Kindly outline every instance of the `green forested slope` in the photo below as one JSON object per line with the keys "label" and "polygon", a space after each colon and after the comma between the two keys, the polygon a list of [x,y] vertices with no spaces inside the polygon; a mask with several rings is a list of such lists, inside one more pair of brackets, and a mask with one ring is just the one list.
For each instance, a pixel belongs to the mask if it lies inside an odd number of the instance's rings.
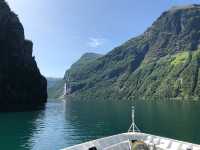
{"label": "green forested slope", "polygon": [[129,40],[120,46],[115,48],[107,54],[89,62],[87,65],[79,65],[79,68],[73,66],[66,72],[65,79],[69,74],[72,87],[72,89],[70,96],[76,99],[100,99],[98,100],[107,99],[129,99],[137,97],[147,99],[161,99],[165,98],[180,99],[184,98],[187,99],[199,99],[200,82],[199,71],[200,52],[199,48],[200,38],[200,5],[189,5],[191,6],[178,7],[174,7],[168,11],[164,12],[153,24],[153,25],[144,32],[144,34]]}
{"label": "green forested slope", "polygon": [[63,97],[64,89],[65,81],[63,79],[59,78],[47,78],[47,82],[48,84],[47,88],[48,96],[49,99],[57,99],[61,97],[62,95]]}
{"label": "green forested slope", "polygon": [[[48,98],[51,99],[60,99],[64,98],[64,91],[66,84],[65,86],[65,82],[69,79],[66,79],[68,77],[64,77],[66,78],[64,79],[60,78],[47,78],[48,84]],[[83,68],[90,64],[90,63],[98,58],[100,58],[102,55],[94,53],[85,53],[77,62],[73,64],[70,70],[70,75],[72,77],[80,78],[79,75],[80,73],[81,75],[81,68]],[[66,76],[69,74],[68,70],[67,72],[66,70]]]}

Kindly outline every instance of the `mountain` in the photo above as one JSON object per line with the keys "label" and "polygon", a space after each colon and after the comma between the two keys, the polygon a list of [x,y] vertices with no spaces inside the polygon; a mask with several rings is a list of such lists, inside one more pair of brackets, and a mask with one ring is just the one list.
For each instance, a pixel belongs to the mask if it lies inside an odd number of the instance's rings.
{"label": "mountain", "polygon": [[[86,53],[82,55],[80,59],[71,66],[70,71],[71,76],[74,72],[76,75],[77,75],[80,70],[81,72],[81,69],[87,67],[87,65],[89,65],[98,58],[102,57],[103,55],[95,53]],[[68,74],[68,70],[67,72],[64,74]]]}
{"label": "mountain", "polygon": [[200,77],[199,73],[200,63],[200,5],[187,5],[189,6],[174,7],[164,13],[141,35],[129,40],[120,46],[115,48],[107,54],[89,62],[87,65],[72,65],[71,69],[69,69],[65,75],[65,79],[69,77],[70,78],[71,90],[70,97],[74,99],[88,100],[89,99],[95,100],[110,99],[121,99],[119,100],[136,98],[145,99],[187,99],[185,100],[193,99],[197,100],[200,96]]}
{"label": "mountain", "polygon": [[61,80],[63,79],[61,78],[48,77],[46,78],[47,80],[47,88],[51,88],[55,86],[55,84]]}
{"label": "mountain", "polygon": [[0,50],[0,107],[0,111],[28,110],[32,110],[42,106],[46,102],[47,98],[47,82],[45,78],[41,74],[37,66],[35,59],[32,55],[33,47],[33,43],[30,41],[25,39],[24,33],[24,29],[17,16],[14,12],[12,12],[7,4],[4,0],[0,0]]}
{"label": "mountain", "polygon": [[48,89],[47,87],[48,98],[51,99],[57,99],[61,98],[64,94],[64,90],[65,82],[62,78],[47,78],[47,83],[48,87],[47,85]]}
{"label": "mountain", "polygon": [[[95,53],[86,53],[82,55],[80,59],[71,66],[70,72],[68,71],[66,71],[65,75],[66,75],[64,79],[54,78],[47,78],[48,84],[48,98],[53,99],[63,99],[66,93],[65,88],[66,90],[66,81],[68,81],[69,75],[69,73],[72,77],[74,72],[75,74],[81,71],[81,69],[85,67],[98,58],[102,57],[103,55]],[[68,86],[68,83],[67,84]]]}

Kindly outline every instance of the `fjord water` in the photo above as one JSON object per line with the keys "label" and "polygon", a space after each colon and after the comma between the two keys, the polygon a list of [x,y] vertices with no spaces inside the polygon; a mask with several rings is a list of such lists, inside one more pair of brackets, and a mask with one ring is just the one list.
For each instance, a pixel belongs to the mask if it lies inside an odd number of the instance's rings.
{"label": "fjord water", "polygon": [[153,101],[137,101],[133,102],[121,101],[98,101],[100,102],[92,101],[85,102],[75,101],[54,101],[52,100],[47,103],[45,110],[33,112],[4,113],[0,113],[0,149],[11,150],[11,149],[18,150],[32,149],[35,150],[53,150],[62,148],[90,140],[123,132],[126,132],[131,123],[131,105],[136,105],[136,122],[139,128],[144,132],[163,136],[196,143],[200,144],[200,121],[199,117],[200,113],[200,102],[161,101],[157,102]]}

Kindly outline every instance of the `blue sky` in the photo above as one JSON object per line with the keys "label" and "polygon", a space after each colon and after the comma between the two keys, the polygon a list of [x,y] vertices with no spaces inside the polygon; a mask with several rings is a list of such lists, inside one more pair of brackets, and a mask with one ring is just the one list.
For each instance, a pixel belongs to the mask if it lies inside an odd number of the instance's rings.
{"label": "blue sky", "polygon": [[84,52],[95,52],[104,54],[121,44],[130,38],[138,35],[144,32],[160,15],[164,11],[175,5],[182,5],[196,3],[196,4],[200,3],[200,0],[6,0],[10,5],[11,9],[17,13],[25,29],[25,34],[27,39],[31,39],[34,43],[34,51],[33,55],[35,55],[40,70],[45,76],[52,77],[63,77],[65,70],[69,68],[71,64],[75,62]]}

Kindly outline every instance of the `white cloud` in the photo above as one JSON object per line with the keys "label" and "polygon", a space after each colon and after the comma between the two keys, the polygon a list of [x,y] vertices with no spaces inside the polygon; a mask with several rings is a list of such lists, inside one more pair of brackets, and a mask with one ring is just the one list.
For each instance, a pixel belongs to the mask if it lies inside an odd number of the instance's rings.
{"label": "white cloud", "polygon": [[104,43],[105,45],[106,39],[102,38],[96,38],[92,37],[90,38],[89,39],[89,43],[88,41],[87,45],[92,48],[96,48],[102,46]]}

